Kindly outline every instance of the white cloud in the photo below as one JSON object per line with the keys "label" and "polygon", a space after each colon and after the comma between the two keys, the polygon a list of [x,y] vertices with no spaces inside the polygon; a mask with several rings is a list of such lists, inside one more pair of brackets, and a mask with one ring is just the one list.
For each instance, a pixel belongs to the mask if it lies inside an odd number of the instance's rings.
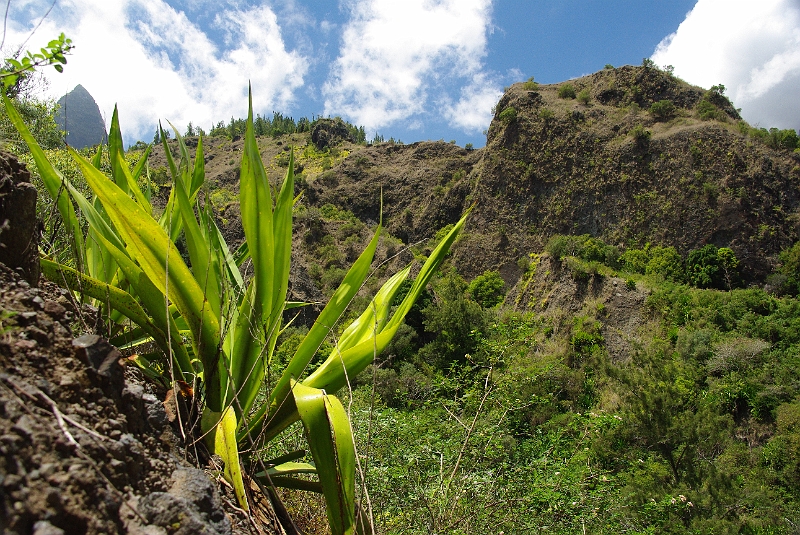
{"label": "white cloud", "polygon": [[[48,71],[52,92],[56,99],[80,83],[90,92],[109,121],[115,102],[119,107],[121,124],[127,144],[138,139],[150,140],[159,119],[168,119],[182,130],[189,121],[206,129],[215,121],[246,116],[248,80],[252,83],[256,111],[286,107],[293,99],[294,92],[303,82],[308,63],[299,53],[286,50],[275,13],[265,6],[244,10],[230,9],[218,12],[213,22],[214,29],[224,35],[223,43],[217,44],[181,11],[177,11],[162,0],[61,0],[59,6],[42,25],[35,38],[45,41],[63,31],[72,39],[76,47],[62,75]],[[37,11],[29,5],[23,5],[15,16],[10,38],[20,40],[31,25],[23,16]],[[40,46],[37,42],[30,42],[28,49]]]}
{"label": "white cloud", "polygon": [[454,121],[454,111],[494,89],[474,86],[476,82],[486,83],[488,78],[481,74],[486,50],[491,11],[491,0],[353,0],[347,4],[352,18],[344,27],[340,55],[332,66],[330,78],[323,87],[326,114],[341,114],[371,130],[401,121],[407,126],[418,122],[421,114],[429,113],[427,103],[447,101],[445,85],[465,84],[471,87],[462,90],[462,100],[457,104],[447,106],[441,113],[459,126],[474,130],[474,121]]}
{"label": "white cloud", "polygon": [[502,91],[488,82],[484,74],[476,74],[472,83],[462,88],[460,100],[454,104],[449,102],[444,105],[443,115],[451,125],[470,133],[480,132],[488,127],[492,118],[492,110],[502,95]]}
{"label": "white cloud", "polygon": [[673,65],[677,75],[689,82],[706,88],[721,83],[726,86],[728,95],[737,107],[741,107],[743,116],[748,122],[766,127],[800,128],[800,102],[796,96],[800,88],[800,3],[796,0],[699,0],[676,31],[659,44],[652,58],[658,65]]}

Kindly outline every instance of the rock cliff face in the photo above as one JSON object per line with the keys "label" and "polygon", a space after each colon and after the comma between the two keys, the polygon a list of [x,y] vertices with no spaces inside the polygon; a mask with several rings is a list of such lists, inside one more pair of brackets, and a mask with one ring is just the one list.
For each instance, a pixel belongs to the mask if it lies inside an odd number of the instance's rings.
{"label": "rock cliff face", "polygon": [[[797,239],[800,216],[800,154],[775,150],[741,132],[738,113],[723,95],[689,85],[657,69],[622,66],[568,82],[582,98],[559,98],[560,85],[514,84],[499,101],[484,150],[470,152],[442,143],[416,143],[409,146],[380,145],[353,154],[315,186],[316,199],[352,209],[356,214],[375,218],[376,203],[367,208],[365,200],[382,186],[389,229],[396,235],[413,240],[455,220],[462,211],[475,202],[468,233],[455,250],[460,264],[470,276],[489,268],[500,268],[508,280],[520,276],[514,262],[531,251],[539,250],[553,234],[590,234],[614,245],[672,244],[683,254],[707,244],[731,247],[741,261],[744,277],[751,281],[761,280],[773,267],[777,253]],[[668,99],[674,108],[660,116],[649,111],[652,103]],[[702,120],[698,109],[711,110],[712,119]]]}
{"label": "rock cliff face", "polygon": [[67,132],[66,140],[67,144],[77,149],[96,145],[107,140],[106,126],[98,106],[91,94],[82,86],[78,85],[70,92],[58,100],[60,108],[56,117],[56,121],[60,128]]}
{"label": "rock cliff face", "polygon": [[[553,234],[590,234],[616,246],[673,245],[683,255],[708,243],[735,250],[745,283],[761,283],[774,267],[778,252],[797,239],[800,226],[800,153],[773,149],[749,135],[735,108],[721,92],[694,87],[658,69],[628,66],[606,70],[561,84],[545,85],[521,83],[510,86],[497,104],[484,149],[468,150],[445,142],[386,143],[363,147],[327,133],[335,124],[324,124],[326,135],[297,134],[277,140],[259,140],[271,180],[279,182],[285,172],[289,145],[294,146],[300,191],[306,192],[302,204],[318,208],[328,204],[350,211],[363,222],[378,222],[383,194],[383,222],[390,234],[408,244],[433,236],[438,229],[457,220],[468,207],[475,205],[465,233],[453,250],[460,270],[468,279],[487,269],[499,269],[507,283],[513,284],[522,274],[516,262],[531,252],[539,251]],[[239,143],[212,138],[207,142],[206,172],[220,199],[229,192],[219,212],[233,244],[242,234],[237,212]],[[307,148],[326,151],[330,165],[318,168],[318,161],[304,155]],[[313,256],[299,254],[294,263],[302,269],[315,261]],[[576,98],[560,98],[559,91],[569,83]],[[150,166],[155,170],[163,159],[157,147]],[[651,111],[652,104],[669,100],[660,110]]]}
{"label": "rock cliff face", "polygon": [[[754,281],[770,271],[776,253],[796,239],[800,205],[800,154],[773,150],[739,132],[737,113],[723,96],[692,87],[656,69],[626,67],[601,72],[571,82],[576,92],[584,91],[584,101],[558,98],[559,84],[532,88],[519,83],[510,88],[497,105],[495,118],[490,128],[479,182],[473,193],[477,204],[473,230],[485,236],[504,232],[506,243],[497,236],[497,257],[510,261],[514,255],[539,247],[553,234],[590,234],[616,245],[637,244],[673,245],[683,254],[708,243],[731,247],[741,259],[745,277]],[[652,103],[667,99],[676,107],[670,116],[661,120],[648,111]],[[710,99],[718,119],[702,120],[697,113],[698,103]]]}

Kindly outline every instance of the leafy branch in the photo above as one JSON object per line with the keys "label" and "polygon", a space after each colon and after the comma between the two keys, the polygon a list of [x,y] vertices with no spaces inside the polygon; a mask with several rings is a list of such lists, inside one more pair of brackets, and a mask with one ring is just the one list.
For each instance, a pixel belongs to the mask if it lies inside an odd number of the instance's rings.
{"label": "leafy branch", "polygon": [[56,39],[52,40],[44,47],[40,49],[40,53],[34,53],[30,51],[26,51],[25,55],[19,59],[13,58],[6,58],[4,67],[0,70],[0,79],[4,93],[8,96],[14,96],[22,79],[23,79],[38,68],[46,67],[52,65],[59,73],[63,72],[63,67],[67,62],[66,57],[74,47],[71,40],[62,32]]}

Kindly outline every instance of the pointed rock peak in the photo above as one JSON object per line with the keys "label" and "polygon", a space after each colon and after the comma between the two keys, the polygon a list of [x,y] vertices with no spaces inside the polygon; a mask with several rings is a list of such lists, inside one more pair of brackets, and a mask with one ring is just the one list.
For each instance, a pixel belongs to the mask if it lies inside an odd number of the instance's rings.
{"label": "pointed rock peak", "polygon": [[104,141],[107,137],[104,120],[95,99],[80,83],[71,91],[59,99],[60,108],[55,119],[60,128],[67,132],[66,142],[75,148],[81,148],[95,145]]}

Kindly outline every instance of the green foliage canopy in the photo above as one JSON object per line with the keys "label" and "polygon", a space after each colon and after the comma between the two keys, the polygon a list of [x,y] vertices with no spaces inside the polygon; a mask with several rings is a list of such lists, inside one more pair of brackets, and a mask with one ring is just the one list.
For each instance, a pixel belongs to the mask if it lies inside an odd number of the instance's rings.
{"label": "green foliage canopy", "polygon": [[576,92],[574,86],[570,83],[565,83],[560,86],[558,90],[558,94],[559,98],[566,99],[576,99]]}
{"label": "green foliage canopy", "polygon": [[505,283],[498,271],[493,271],[489,270],[478,276],[469,283],[468,292],[476,302],[485,308],[490,308],[500,304],[503,300],[505,293]]}

